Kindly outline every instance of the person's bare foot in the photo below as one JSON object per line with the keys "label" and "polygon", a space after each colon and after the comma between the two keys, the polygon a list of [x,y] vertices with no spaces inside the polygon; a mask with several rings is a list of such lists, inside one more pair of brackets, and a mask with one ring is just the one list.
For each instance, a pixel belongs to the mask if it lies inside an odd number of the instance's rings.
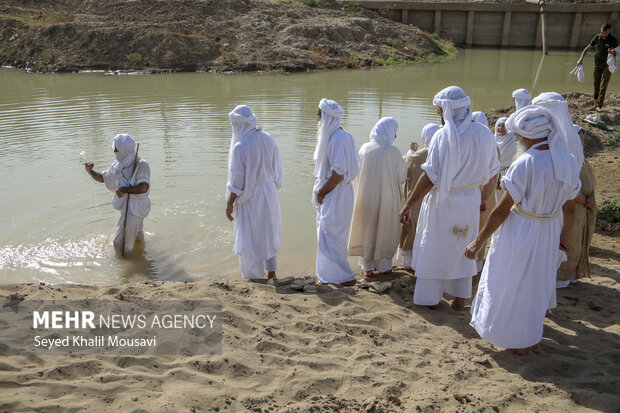
{"label": "person's bare foot", "polygon": [[500,352],[506,352],[514,354],[520,356],[525,356],[526,354],[526,349],[512,349],[495,346],[494,345],[492,346],[493,350]]}
{"label": "person's bare foot", "polygon": [[392,269],[390,269],[386,271],[380,274],[390,274],[392,273]]}
{"label": "person's bare foot", "polygon": [[539,353],[541,351],[540,346],[540,344],[537,344],[527,348],[531,351],[535,353]]}
{"label": "person's bare foot", "polygon": [[268,281],[267,281],[269,285],[275,285],[277,282],[276,272],[275,271],[271,271],[269,272],[268,273]]}
{"label": "person's bare foot", "polygon": [[354,279],[353,280],[345,282],[339,284],[339,286],[355,286],[358,280]]}
{"label": "person's bare foot", "polygon": [[373,275],[373,271],[365,271],[364,274],[367,277],[369,277]]}
{"label": "person's bare foot", "polygon": [[425,306],[428,308],[432,310],[438,310],[440,307],[440,303],[435,304],[437,305],[431,305]]}
{"label": "person's bare foot", "polygon": [[465,307],[465,300],[466,299],[462,298],[455,297],[452,302],[451,305],[452,308],[456,311],[464,311]]}

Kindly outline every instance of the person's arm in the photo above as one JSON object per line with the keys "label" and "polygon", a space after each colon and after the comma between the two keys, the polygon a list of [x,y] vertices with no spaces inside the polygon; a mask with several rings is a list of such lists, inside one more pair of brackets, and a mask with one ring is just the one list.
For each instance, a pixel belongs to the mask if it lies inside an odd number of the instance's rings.
{"label": "person's arm", "polygon": [[514,203],[513,199],[507,190],[502,197],[498,205],[493,209],[481,231],[479,233],[475,240],[466,247],[465,256],[469,259],[474,260],[480,251],[484,246],[489,237],[497,230],[510,214],[510,211]]}
{"label": "person's arm", "polygon": [[577,65],[581,65],[583,64],[583,60],[588,51],[593,47],[589,44],[584,49],[581,55],[579,61],[578,59]]}
{"label": "person's arm", "polygon": [[343,177],[343,176],[338,174],[334,171],[332,171],[332,174],[326,183],[317,191],[316,198],[318,203],[322,205],[324,197],[328,194],[339,184]]}
{"label": "person's arm", "polygon": [[409,223],[410,217],[410,213],[412,206],[421,200],[425,196],[430,192],[434,185],[426,173],[427,172],[422,172],[422,173],[415,185],[413,190],[410,194],[404,206],[400,212],[400,222],[404,224]]}
{"label": "person's arm", "polygon": [[116,192],[117,195],[122,198],[124,193],[129,194],[142,194],[147,192],[149,187],[149,183],[143,182],[142,183],[132,186],[120,187]]}
{"label": "person's arm", "polygon": [[227,202],[226,213],[227,218],[231,221],[235,220],[232,214],[233,213],[234,203],[237,198],[237,194],[233,192],[231,192]]}
{"label": "person's arm", "polygon": [[481,194],[481,201],[480,212],[482,213],[486,211],[487,210],[487,206],[488,200],[494,187],[496,187],[495,182],[496,177],[497,179],[497,175],[494,175],[489,181],[485,186],[484,184]]}
{"label": "person's arm", "polygon": [[93,179],[97,181],[97,182],[104,183],[103,175],[100,173],[93,170],[94,164],[92,163],[85,163],[85,169]]}
{"label": "person's arm", "polygon": [[560,239],[560,249],[564,251],[568,251],[568,242],[570,231],[572,227],[573,222],[575,213],[575,206],[576,202],[574,198],[573,200],[568,201],[564,204],[562,208],[563,212],[563,226]]}

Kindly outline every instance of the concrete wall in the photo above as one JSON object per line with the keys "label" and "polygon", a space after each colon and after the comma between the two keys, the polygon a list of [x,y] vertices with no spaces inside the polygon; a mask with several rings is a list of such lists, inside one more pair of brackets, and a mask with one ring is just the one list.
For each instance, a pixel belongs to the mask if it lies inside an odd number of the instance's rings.
{"label": "concrete wall", "polygon": [[[399,11],[394,15],[400,15],[402,23],[414,25],[428,32],[435,33],[460,45],[476,47],[541,47],[541,29],[539,8],[536,4],[518,3],[479,3],[434,2],[374,0],[358,0],[357,3],[366,8]],[[548,47],[558,49],[582,49],[600,29],[601,23],[610,22],[615,28],[620,10],[620,2],[614,3],[596,3],[547,4],[546,8],[547,34]]]}

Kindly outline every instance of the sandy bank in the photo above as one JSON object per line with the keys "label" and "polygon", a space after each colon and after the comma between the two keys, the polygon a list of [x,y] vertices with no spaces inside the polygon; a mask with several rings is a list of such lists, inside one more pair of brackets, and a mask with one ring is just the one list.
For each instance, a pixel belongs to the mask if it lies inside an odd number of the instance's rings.
{"label": "sandy bank", "polygon": [[391,21],[369,11],[356,12],[310,7],[297,0],[206,0],[136,1],[108,0],[94,2],[77,0],[35,1],[7,0],[0,7],[0,64],[41,71],[74,71],[86,69],[125,70],[153,69],[195,71],[265,71],[274,70],[291,71],[370,66],[412,62],[422,59],[437,59],[455,51],[447,43],[416,28]]}

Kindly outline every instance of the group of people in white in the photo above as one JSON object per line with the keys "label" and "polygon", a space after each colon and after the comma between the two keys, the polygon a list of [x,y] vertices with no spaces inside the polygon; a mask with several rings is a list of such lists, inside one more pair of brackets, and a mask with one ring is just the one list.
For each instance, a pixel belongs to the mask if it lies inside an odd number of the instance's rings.
{"label": "group of people in white", "polygon": [[[592,211],[593,189],[582,195],[580,173],[584,164],[583,142],[569,115],[567,102],[558,93],[544,93],[533,99],[524,88],[513,92],[516,112],[497,121],[494,135],[483,112],[472,112],[470,99],[462,89],[453,85],[439,92],[433,100],[443,125],[427,124],[422,131],[423,149],[412,143],[410,152],[404,157],[393,144],[398,132],[397,120],[388,116],[380,119],[370,133],[370,140],[358,150],[352,135],[340,125],[346,111],[334,100],[322,99],[317,107],[318,137],[314,155],[316,180],[311,197],[317,212],[317,241],[316,274],[319,282],[347,286],[356,285],[355,272],[348,263],[348,256],[359,256],[359,264],[366,277],[392,271],[394,255],[404,269],[413,271],[416,279],[413,303],[438,309],[444,293],[453,296],[452,307],[461,311],[472,294],[472,278],[483,268],[477,292],[472,304],[472,326],[495,347],[523,354],[528,349],[538,352],[546,311],[555,306],[555,288],[585,275],[569,268],[567,278],[557,283],[558,269],[572,249],[570,239],[584,237],[571,234],[577,203]],[[277,144],[269,134],[257,128],[258,121],[248,106],[241,105],[229,114],[233,132],[229,153],[226,215],[234,224],[236,240],[233,251],[239,256],[243,278],[253,279],[267,277],[270,284],[276,283],[277,255],[281,240],[281,223],[277,192],[282,185],[282,166]]]}
{"label": "group of people in white", "polygon": [[[470,99],[460,87],[452,86],[439,91],[433,100],[443,125],[427,124],[422,130],[422,149],[412,142],[411,149],[404,158],[393,144],[399,128],[395,118],[381,117],[370,133],[370,140],[357,149],[353,136],[340,125],[346,111],[335,101],[322,98],[317,110],[318,136],[314,155],[316,180],[311,198],[317,212],[317,241],[316,274],[320,283],[355,286],[356,274],[349,264],[347,256],[357,256],[364,276],[392,272],[394,255],[402,268],[416,274],[413,304],[438,309],[444,293],[454,296],[451,307],[461,312],[472,293],[472,278],[483,270],[471,309],[471,325],[493,346],[523,355],[527,349],[538,352],[546,311],[556,306],[555,290],[589,274],[587,251],[594,225],[594,181],[590,165],[584,160],[582,136],[572,122],[565,99],[555,92],[543,93],[533,99],[525,88],[513,92],[516,113],[496,120],[494,135],[483,112],[472,112]],[[229,114],[232,130],[228,164],[226,217],[234,223],[234,253],[239,256],[242,274],[245,279],[261,279],[267,271],[268,284],[276,284],[277,256],[281,243],[282,223],[277,191],[283,186],[283,166],[275,138],[258,128],[258,121],[248,106],[240,105]],[[115,193],[113,206],[121,212],[114,244],[117,253],[127,254],[142,236],[142,222],[150,210],[149,192],[150,172],[148,164],[136,154],[135,142],[127,135],[117,135],[112,146],[117,160],[104,173],[95,172],[91,162],[84,165],[91,176]]]}

